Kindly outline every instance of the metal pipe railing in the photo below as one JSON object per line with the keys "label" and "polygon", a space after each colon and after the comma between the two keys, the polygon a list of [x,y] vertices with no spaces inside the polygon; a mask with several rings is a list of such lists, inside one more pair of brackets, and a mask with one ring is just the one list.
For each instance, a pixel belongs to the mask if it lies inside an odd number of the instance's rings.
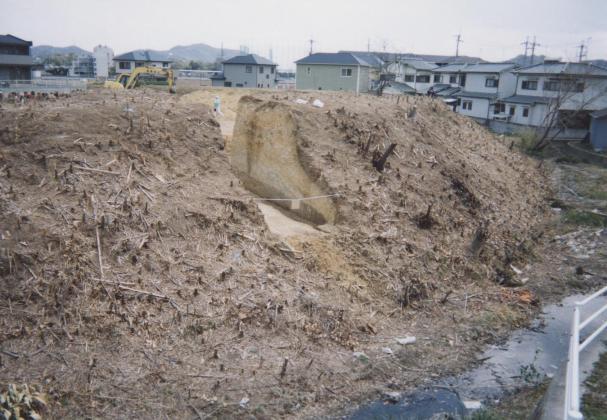
{"label": "metal pipe railing", "polygon": [[580,301],[575,303],[571,330],[571,334],[569,350],[569,358],[567,366],[566,388],[565,392],[564,415],[564,420],[575,420],[584,419],[580,409],[579,358],[580,352],[586,348],[599,334],[607,328],[607,321],[595,330],[580,344],[580,333],[583,328],[587,327],[590,323],[607,310],[607,303],[588,317],[581,323],[581,308],[593,300],[607,292],[607,286]]}

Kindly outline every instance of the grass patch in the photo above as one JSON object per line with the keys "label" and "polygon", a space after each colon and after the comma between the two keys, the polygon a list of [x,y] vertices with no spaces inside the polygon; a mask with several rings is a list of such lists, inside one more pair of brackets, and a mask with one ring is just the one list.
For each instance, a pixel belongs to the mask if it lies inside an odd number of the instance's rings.
{"label": "grass patch", "polygon": [[607,217],[587,211],[573,209],[569,209],[563,213],[563,221],[566,223],[577,225],[595,227],[607,227]]}
{"label": "grass patch", "polygon": [[607,353],[603,353],[598,361],[595,365],[592,375],[586,380],[587,392],[583,397],[582,406],[582,411],[586,420],[607,420]]}
{"label": "grass patch", "polygon": [[526,387],[518,390],[514,393],[506,396],[496,405],[489,406],[470,415],[467,420],[497,420],[526,419],[531,418],[538,404],[545,393],[550,381],[545,381],[533,387]]}
{"label": "grass patch", "polygon": [[607,201],[607,189],[605,189],[605,184],[603,180],[600,180],[593,185],[585,189],[583,195],[588,198],[598,200],[603,200]]}

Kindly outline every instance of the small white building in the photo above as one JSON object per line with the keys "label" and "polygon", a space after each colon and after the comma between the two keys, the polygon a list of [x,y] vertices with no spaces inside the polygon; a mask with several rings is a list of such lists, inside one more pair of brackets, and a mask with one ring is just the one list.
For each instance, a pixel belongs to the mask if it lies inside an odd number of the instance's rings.
{"label": "small white building", "polygon": [[148,50],[140,50],[138,51],[134,51],[122,54],[114,57],[113,60],[117,74],[124,73],[129,73],[137,67],[149,67],[170,68],[173,60],[168,55],[154,51]]}
{"label": "small white building", "polygon": [[388,65],[388,72],[394,74],[396,82],[404,83],[413,89],[419,94],[426,94],[430,88],[434,83],[434,75],[432,70],[437,67],[436,64],[417,59],[403,59]]}
{"label": "small white building", "polygon": [[511,111],[498,104],[497,100],[513,95],[516,89],[516,77],[512,72],[517,66],[512,63],[478,63],[462,66],[456,78],[460,86],[460,91],[455,95],[459,100],[456,110],[461,114],[474,118],[482,122],[491,119],[504,118]]}
{"label": "small white building", "polygon": [[539,130],[551,130],[556,139],[582,139],[587,136],[590,126],[592,113],[607,107],[607,69],[588,63],[568,63],[556,61],[546,61],[546,62],[513,71],[513,75],[516,77],[515,92],[511,95],[495,101],[493,114],[496,121],[491,124],[492,128],[498,131],[507,132],[519,131],[527,126]]}
{"label": "small white building", "polygon": [[97,78],[101,78],[106,79],[109,75],[109,70],[113,65],[114,53],[112,49],[106,46],[99,45],[93,48],[93,56],[95,60],[95,73]]}

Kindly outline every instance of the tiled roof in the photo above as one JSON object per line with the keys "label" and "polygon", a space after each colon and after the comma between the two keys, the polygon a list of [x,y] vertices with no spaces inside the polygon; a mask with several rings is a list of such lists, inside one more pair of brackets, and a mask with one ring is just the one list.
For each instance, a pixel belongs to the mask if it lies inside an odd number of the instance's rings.
{"label": "tiled roof", "polygon": [[576,63],[554,62],[546,62],[539,64],[519,69],[514,72],[521,74],[549,75],[562,74],[592,76],[598,76],[607,77],[607,69],[588,63]]}
{"label": "tiled roof", "polygon": [[257,65],[267,65],[271,66],[276,64],[269,60],[265,58],[255,54],[249,54],[245,55],[236,56],[224,61],[223,64],[236,64]]}
{"label": "tiled roof", "polygon": [[0,35],[0,44],[20,45],[25,46],[31,46],[33,42],[24,40],[9,34],[5,34],[7,35]]}
{"label": "tiled roof", "polygon": [[513,63],[477,63],[471,64],[461,63],[457,63],[433,69],[433,72],[444,73],[455,73],[459,72],[472,73],[501,73],[501,72],[515,69],[517,65]]}
{"label": "tiled roof", "polygon": [[503,102],[507,102],[512,103],[525,104],[530,105],[538,103],[541,104],[545,104],[549,102],[550,98],[538,96],[524,95],[514,95],[500,100]]}
{"label": "tiled roof", "polygon": [[480,98],[483,99],[495,99],[497,98],[497,94],[492,93],[470,92],[462,91],[454,95],[460,97]]}
{"label": "tiled roof", "polygon": [[113,61],[131,61],[154,62],[171,62],[173,61],[168,55],[154,51],[148,50],[139,50],[135,51],[129,52],[113,57]]}
{"label": "tiled roof", "polygon": [[418,70],[431,70],[437,67],[437,65],[423,60],[417,59],[402,59],[404,60],[399,60],[399,62],[407,65]]}
{"label": "tiled roof", "polygon": [[294,62],[297,64],[316,64],[339,65],[358,65],[367,67],[371,67],[368,63],[359,57],[354,54],[350,53],[315,53]]}

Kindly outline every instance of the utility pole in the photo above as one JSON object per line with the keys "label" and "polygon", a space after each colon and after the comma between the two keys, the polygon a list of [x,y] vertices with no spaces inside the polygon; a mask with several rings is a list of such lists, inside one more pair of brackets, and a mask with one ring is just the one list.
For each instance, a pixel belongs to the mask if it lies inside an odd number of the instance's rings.
{"label": "utility pole", "polygon": [[223,40],[221,43],[221,59],[223,62],[224,56],[224,51]]}
{"label": "utility pole", "polygon": [[309,38],[310,47],[309,51],[309,55],[312,55],[313,53],[313,45],[315,41],[311,38],[310,40]]}
{"label": "utility pole", "polygon": [[457,34],[456,36],[455,34],[456,42],[456,50],[455,57],[459,57],[459,45],[464,42],[462,38],[461,39],[461,34]]}
{"label": "utility pole", "polygon": [[527,36],[525,42],[521,43],[525,48],[524,54],[524,58],[523,62],[526,66],[528,64],[527,61],[528,52],[529,48],[529,36]]}
{"label": "utility pole", "polygon": [[578,61],[581,62],[583,61],[584,57],[586,57],[588,52],[588,48],[584,41],[581,41],[581,44],[576,47],[580,49],[579,50]]}
{"label": "utility pole", "polygon": [[270,46],[269,53],[269,60],[273,62],[273,50]]}
{"label": "utility pole", "polygon": [[533,65],[534,64],[535,48],[540,46],[542,45],[536,42],[536,37],[534,34],[533,41],[531,44],[531,63],[529,64]]}

